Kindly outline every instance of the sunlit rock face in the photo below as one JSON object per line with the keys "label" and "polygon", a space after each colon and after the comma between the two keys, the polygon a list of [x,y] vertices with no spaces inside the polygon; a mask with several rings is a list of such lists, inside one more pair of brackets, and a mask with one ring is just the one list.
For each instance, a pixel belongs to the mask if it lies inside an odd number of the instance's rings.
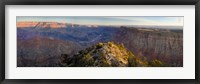
{"label": "sunlit rock face", "polygon": [[140,58],[136,56],[130,51],[121,43],[121,44],[113,42],[109,42],[103,43],[100,42],[92,46],[80,51],[74,55],[72,56],[66,55],[68,54],[63,54],[61,57],[60,61],[60,65],[64,67],[101,67],[164,67],[169,66],[169,65],[160,60],[155,59],[151,61],[145,60],[147,59]]}
{"label": "sunlit rock face", "polygon": [[40,22],[17,22],[16,26],[18,27],[16,28],[25,28],[30,27],[34,27]]}
{"label": "sunlit rock face", "polygon": [[132,53],[123,46],[123,44],[117,44],[113,42],[109,42],[105,43],[99,43],[97,44],[80,51],[76,54],[75,55],[70,57],[70,56],[64,58],[63,64],[66,63],[68,63],[64,66],[79,67],[125,67],[129,66],[129,61],[127,60],[131,57],[137,58],[132,54]]}
{"label": "sunlit rock face", "polygon": [[49,22],[17,22],[17,28],[28,28],[26,27],[31,28],[31,27],[38,28],[63,28],[67,27],[67,24],[65,23]]}
{"label": "sunlit rock face", "polygon": [[137,56],[142,57],[147,57],[148,60],[156,59],[163,60],[163,61],[171,64],[174,66],[182,66],[183,62],[183,34],[182,30],[165,30],[147,29],[139,29],[123,28],[123,30],[118,32],[118,33],[115,40],[118,42],[124,43],[125,46],[130,50]]}

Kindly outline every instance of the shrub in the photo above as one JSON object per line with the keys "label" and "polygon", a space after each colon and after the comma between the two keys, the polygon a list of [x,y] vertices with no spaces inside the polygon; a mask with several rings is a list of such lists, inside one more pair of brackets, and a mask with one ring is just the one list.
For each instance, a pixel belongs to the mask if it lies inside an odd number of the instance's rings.
{"label": "shrub", "polygon": [[164,67],[166,65],[164,63],[160,61],[155,59],[156,60],[154,60],[148,64],[151,66],[154,67]]}
{"label": "shrub", "polygon": [[96,49],[99,49],[103,47],[103,43],[99,43],[96,45]]}
{"label": "shrub", "polygon": [[136,60],[133,56],[129,56],[128,59],[128,66],[131,67],[136,67],[137,65]]}
{"label": "shrub", "polygon": [[60,63],[59,65],[63,66],[67,66],[68,61],[69,63],[68,59],[69,61],[68,54],[61,54]]}
{"label": "shrub", "polygon": [[103,60],[101,66],[104,67],[110,67],[110,64],[105,60]]}
{"label": "shrub", "polygon": [[79,60],[78,65],[83,66],[93,66],[94,62],[94,60],[90,54],[87,54],[85,55]]}

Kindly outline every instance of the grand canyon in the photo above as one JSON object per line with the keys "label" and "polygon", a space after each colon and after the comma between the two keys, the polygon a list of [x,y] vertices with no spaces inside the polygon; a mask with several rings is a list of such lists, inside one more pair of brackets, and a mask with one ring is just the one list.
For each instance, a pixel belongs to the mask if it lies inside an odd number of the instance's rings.
{"label": "grand canyon", "polygon": [[152,26],[144,25],[137,25],[133,26],[119,25],[115,26],[111,25],[87,25],[71,23],[53,22],[46,22],[22,21],[16,23],[17,29],[17,67],[183,67],[183,26],[158,26],[150,25]]}

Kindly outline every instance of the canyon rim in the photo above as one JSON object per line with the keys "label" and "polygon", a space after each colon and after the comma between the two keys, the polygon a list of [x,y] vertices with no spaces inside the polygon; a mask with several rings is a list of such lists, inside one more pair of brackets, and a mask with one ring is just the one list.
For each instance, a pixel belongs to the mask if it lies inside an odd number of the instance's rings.
{"label": "canyon rim", "polygon": [[183,17],[179,16],[174,17],[164,16],[117,16],[119,17],[113,16],[17,16],[17,20],[16,24],[17,30],[17,67],[183,67]]}

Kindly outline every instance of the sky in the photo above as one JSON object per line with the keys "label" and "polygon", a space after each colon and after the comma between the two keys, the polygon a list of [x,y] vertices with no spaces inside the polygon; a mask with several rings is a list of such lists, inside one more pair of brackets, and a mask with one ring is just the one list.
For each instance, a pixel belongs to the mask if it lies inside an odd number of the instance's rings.
{"label": "sky", "polygon": [[29,21],[34,22],[54,22],[71,23],[77,24],[92,25],[145,25],[162,26],[183,26],[183,17],[181,16],[17,16],[16,18],[17,22]]}

